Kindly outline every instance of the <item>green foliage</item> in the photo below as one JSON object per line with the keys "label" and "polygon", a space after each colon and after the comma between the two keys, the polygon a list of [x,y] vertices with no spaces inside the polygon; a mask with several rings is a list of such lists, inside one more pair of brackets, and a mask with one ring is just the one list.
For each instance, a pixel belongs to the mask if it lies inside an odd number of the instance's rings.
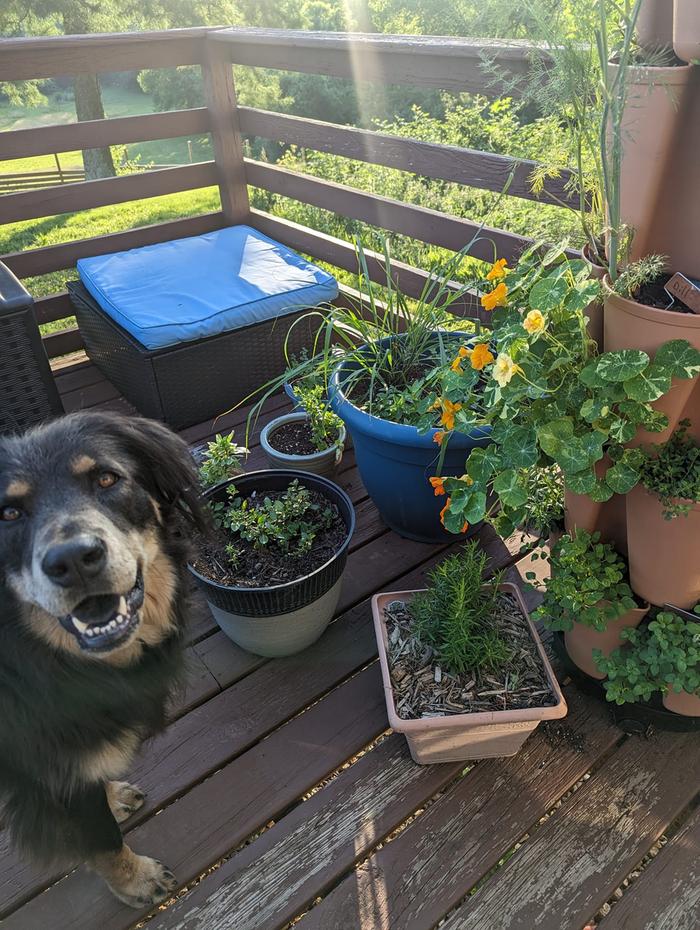
{"label": "green foliage", "polygon": [[295,393],[308,416],[312,442],[318,451],[323,451],[334,445],[340,446],[340,429],[342,425],[342,421],[328,406],[326,393],[322,385],[318,384],[312,387],[295,386]]}
{"label": "green foliage", "polygon": [[645,456],[640,469],[640,479],[645,488],[659,498],[664,508],[664,518],[669,519],[682,515],[687,515],[694,504],[700,501],[700,444],[686,433],[690,425],[690,420],[683,420],[676,431],[666,443],[653,446],[651,450],[645,450]]}
{"label": "green foliage", "polygon": [[239,456],[247,454],[248,450],[244,447],[237,445],[234,440],[234,435],[233,431],[227,435],[217,434],[214,441],[208,443],[199,471],[200,482],[205,489],[211,487],[233,477],[242,471],[242,467]]}
{"label": "green foliage", "polygon": [[545,536],[562,524],[564,519],[564,490],[561,470],[555,466],[533,467],[524,470],[524,474],[515,481],[518,486],[522,480],[523,492],[528,496],[523,506],[525,516],[522,525],[525,530],[537,536]]}
{"label": "green foliage", "polygon": [[434,649],[440,661],[453,675],[482,670],[496,670],[508,662],[512,654],[508,644],[496,628],[493,621],[499,596],[500,574],[485,584],[482,579],[487,559],[486,554],[474,543],[468,543],[461,552],[450,556],[429,573],[429,589],[416,595],[410,604],[416,638]]}
{"label": "green foliage", "polygon": [[[645,628],[623,630],[622,635],[628,642],[606,658],[599,650],[594,650],[594,658],[600,671],[608,676],[605,686],[607,700],[621,704],[648,699],[653,693],[671,691],[679,694],[682,690],[700,697],[700,623],[685,619],[672,611],[659,612]],[[700,615],[700,608],[696,606],[695,613]]]}
{"label": "green foliage", "polygon": [[[229,502],[212,505],[215,522],[219,528],[253,544],[258,549],[273,547],[282,555],[299,556],[309,552],[320,531],[329,528],[333,523],[335,512],[330,504],[320,504],[313,501],[310,492],[295,479],[281,496],[275,498],[254,496],[242,498],[233,484],[228,489]],[[229,553],[229,557],[236,554],[235,544]]]}
{"label": "green foliage", "polygon": [[[587,334],[584,309],[599,294],[599,283],[588,278],[588,265],[581,260],[569,261],[557,249],[542,257],[536,249],[526,252],[514,270],[495,268],[491,274],[506,274],[481,286],[488,306],[495,287],[501,288],[502,305],[493,311],[492,344],[499,353],[482,368],[483,387],[466,366],[462,377],[451,367],[443,369],[442,404],[461,405],[453,423],[443,418],[446,428],[466,431],[462,419],[465,411],[480,411],[479,424],[492,426],[492,445],[473,449],[466,463],[467,478],[445,478],[445,488],[451,500],[443,522],[450,531],[458,532],[466,519],[472,523],[489,515],[475,507],[475,501],[486,501],[488,490],[494,490],[500,506],[499,531],[505,534],[526,520],[527,490],[523,471],[534,466],[554,465],[560,468],[568,490],[605,502],[615,493],[626,494],[638,483],[644,455],[640,449],[626,447],[640,427],[654,432],[664,429],[668,420],[650,405],[670,390],[672,378],[691,378],[700,372],[700,352],[684,340],[673,340],[660,347],[653,360],[643,351],[629,349],[598,355]],[[596,466],[606,453],[612,463],[603,476],[597,475]]]}
{"label": "green foliage", "polygon": [[624,580],[627,574],[627,566],[611,545],[600,543],[600,533],[591,534],[579,528],[573,536],[564,535],[555,546],[550,556],[551,576],[544,581],[545,591],[543,602],[534,615],[535,619],[543,621],[548,630],[570,631],[576,621],[599,631],[605,630],[608,624],[636,606],[630,587]]}

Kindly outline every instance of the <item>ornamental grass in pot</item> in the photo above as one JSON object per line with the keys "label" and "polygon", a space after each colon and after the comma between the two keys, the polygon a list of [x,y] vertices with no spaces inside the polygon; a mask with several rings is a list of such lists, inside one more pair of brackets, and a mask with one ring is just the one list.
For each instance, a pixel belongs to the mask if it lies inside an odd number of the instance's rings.
{"label": "ornamental grass in pot", "polygon": [[607,699],[621,705],[625,703],[647,701],[656,693],[661,694],[665,709],[684,716],[700,717],[700,607],[696,606],[693,614],[682,614],[669,605],[644,627],[623,631],[624,645],[608,656],[596,655],[596,661],[601,672],[607,676],[605,686]]}
{"label": "ornamental grass in pot", "polygon": [[343,421],[329,409],[322,386],[318,385],[310,388],[297,386],[294,392],[300,403],[300,409],[272,420],[263,429],[260,436],[260,442],[271,467],[291,468],[331,478],[336,472],[342,458],[346,433]]}
{"label": "ornamental grass in pot", "polygon": [[516,586],[502,582],[500,574],[485,583],[482,579],[487,557],[475,543],[468,543],[461,553],[449,557],[430,573],[428,589],[379,594],[373,598],[372,606],[390,727],[405,734],[413,760],[422,764],[514,755],[541,720],[564,717],[568,709],[541,643]]}
{"label": "ornamental grass in pot", "polygon": [[[543,622],[548,630],[563,632],[567,653],[576,666],[593,678],[600,679],[606,677],[599,670],[593,658],[594,653],[606,656],[623,643],[622,630],[639,626],[648,612],[649,605],[638,606],[626,578],[627,570],[624,561],[611,545],[602,543],[598,534],[591,534],[579,529],[573,536],[565,535],[555,546],[550,555],[551,576],[543,581],[545,589],[543,601],[533,616],[534,620]],[[528,573],[528,577],[535,578],[534,573]]]}
{"label": "ornamental grass in pot", "polygon": [[198,541],[198,554],[189,567],[218,625],[237,645],[256,654],[273,657],[293,654],[309,646],[321,635],[333,617],[338,602],[350,539],[354,530],[355,518],[352,504],[342,489],[322,476],[280,469],[247,473],[225,481],[205,491],[214,526],[214,533]]}
{"label": "ornamental grass in pot", "polygon": [[630,580],[635,592],[657,606],[670,602],[684,609],[691,608],[700,598],[700,444],[687,434],[689,422],[683,420],[681,426],[666,443],[643,450],[636,450],[641,456],[640,483],[628,496],[627,513]]}

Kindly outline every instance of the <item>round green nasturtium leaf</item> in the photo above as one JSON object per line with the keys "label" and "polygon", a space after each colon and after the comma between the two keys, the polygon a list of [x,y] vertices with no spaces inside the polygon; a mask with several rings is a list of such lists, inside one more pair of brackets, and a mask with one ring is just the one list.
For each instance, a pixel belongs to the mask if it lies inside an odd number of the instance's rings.
{"label": "round green nasturtium leaf", "polygon": [[700,351],[693,347],[687,340],[671,340],[663,345],[657,350],[654,360],[656,366],[668,368],[672,376],[683,378],[692,378],[700,373]]}
{"label": "round green nasturtium leaf", "polygon": [[650,361],[649,356],[640,350],[625,349],[614,352],[606,352],[598,358],[596,370],[599,377],[610,382],[625,382],[647,369]]}
{"label": "round green nasturtium leaf", "polygon": [[624,382],[623,386],[628,398],[643,403],[650,403],[665,395],[671,389],[671,376],[666,369],[658,368],[654,363],[645,371]]}
{"label": "round green nasturtium leaf", "polygon": [[563,278],[558,279],[549,278],[545,278],[534,285],[530,292],[529,299],[529,304],[532,309],[539,309],[543,311],[548,311],[560,306],[569,291],[569,283]]}

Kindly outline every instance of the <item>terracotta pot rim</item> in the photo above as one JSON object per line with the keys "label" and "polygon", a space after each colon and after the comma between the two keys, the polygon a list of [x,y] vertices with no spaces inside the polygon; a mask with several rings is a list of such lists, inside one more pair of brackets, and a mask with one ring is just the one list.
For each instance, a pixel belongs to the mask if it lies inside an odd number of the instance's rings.
{"label": "terracotta pot rim", "polygon": [[[673,503],[687,504],[691,505],[691,510],[695,511],[700,510],[700,501],[696,501],[691,499],[677,498],[672,498]],[[654,491],[647,488],[641,481],[636,487],[642,491],[649,497],[653,498],[658,503],[659,507],[663,506],[659,497]]]}
{"label": "terracotta pot rim", "polygon": [[608,273],[602,280],[606,304],[615,303],[628,314],[647,321],[669,326],[679,326],[685,328],[700,329],[700,314],[687,313],[671,310],[666,310],[649,306],[618,294],[614,291]]}
{"label": "terracotta pot rim", "polygon": [[[658,85],[662,84],[676,86],[685,84],[690,79],[694,65],[682,61],[676,64],[657,66],[646,64],[633,64],[626,66],[631,75],[628,83],[634,85]],[[619,69],[619,62],[609,61],[608,68]],[[674,76],[677,80],[657,80],[663,77],[670,78]]]}
{"label": "terracotta pot rim", "polygon": [[542,720],[558,719],[567,715],[568,707],[539,636],[530,617],[518,587],[512,583],[504,582],[499,586],[499,590],[509,593],[515,598],[525,618],[545,671],[556,704],[517,710],[469,712],[429,718],[405,719],[399,717],[396,711],[393,688],[391,682],[386,645],[387,635],[383,612],[383,604],[387,599],[396,600],[406,599],[424,589],[417,589],[379,593],[372,597],[372,608],[374,625],[377,642],[389,723],[393,731],[409,734],[435,730],[475,728],[486,725],[516,723],[536,723]]}

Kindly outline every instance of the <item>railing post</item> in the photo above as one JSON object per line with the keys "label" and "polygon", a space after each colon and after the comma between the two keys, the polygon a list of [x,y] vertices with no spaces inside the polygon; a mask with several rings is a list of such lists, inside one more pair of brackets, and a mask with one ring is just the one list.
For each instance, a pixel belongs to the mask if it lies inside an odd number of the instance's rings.
{"label": "railing post", "polygon": [[205,103],[209,111],[213,146],[218,175],[222,211],[227,222],[231,224],[244,222],[249,214],[249,204],[243,156],[243,149],[237,114],[237,103],[232,71],[232,63],[228,60],[226,46],[204,40],[205,56],[202,68]]}

